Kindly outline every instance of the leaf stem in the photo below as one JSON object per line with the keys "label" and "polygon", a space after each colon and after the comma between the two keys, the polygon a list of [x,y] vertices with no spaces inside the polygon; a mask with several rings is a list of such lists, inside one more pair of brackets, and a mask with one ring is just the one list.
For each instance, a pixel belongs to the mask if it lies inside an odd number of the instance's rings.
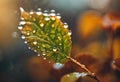
{"label": "leaf stem", "polygon": [[89,76],[94,79],[98,82],[100,82],[100,80],[96,77],[95,73],[93,73],[83,64],[82,64],[76,60],[70,57],[68,57],[71,61],[79,66],[84,70],[87,72],[88,72],[88,76]]}

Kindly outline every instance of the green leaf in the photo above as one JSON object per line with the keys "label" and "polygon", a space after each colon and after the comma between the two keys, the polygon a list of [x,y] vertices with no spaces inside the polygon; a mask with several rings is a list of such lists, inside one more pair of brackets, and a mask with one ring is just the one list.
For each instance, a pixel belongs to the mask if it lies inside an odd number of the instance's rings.
{"label": "green leaf", "polygon": [[46,59],[52,60],[52,61],[60,63],[64,63],[67,59],[68,55],[69,57],[71,46],[71,32],[66,28],[68,27],[66,23],[65,24],[61,22],[60,18],[61,18],[60,16],[56,16],[56,15],[52,9],[51,13],[44,12],[43,14],[40,10],[41,9],[37,9],[40,11],[34,12],[25,12],[21,7],[21,20],[18,28],[20,29],[22,34],[22,38],[25,39],[25,43],[27,43],[30,48],[39,54]]}
{"label": "green leaf", "polygon": [[81,72],[83,73],[76,72],[72,72],[74,73],[67,74],[62,77],[60,82],[75,82],[76,81],[81,77],[87,76],[87,73]]}

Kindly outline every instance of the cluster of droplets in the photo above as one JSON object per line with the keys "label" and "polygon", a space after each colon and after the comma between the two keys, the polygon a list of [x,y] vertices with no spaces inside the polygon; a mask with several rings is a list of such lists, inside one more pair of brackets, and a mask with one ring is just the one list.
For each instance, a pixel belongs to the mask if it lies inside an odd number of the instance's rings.
{"label": "cluster of droplets", "polygon": [[[31,15],[35,13],[37,14],[38,15],[44,15],[45,16],[44,20],[47,21],[52,20],[56,20],[56,18],[59,19],[61,19],[60,13],[55,13],[55,10],[51,10],[50,13],[46,10],[45,10],[42,12],[41,8],[38,8],[36,12],[35,12],[32,10],[28,13]],[[29,23],[30,22],[26,22],[24,18],[21,17],[21,20],[18,27],[19,30],[22,30],[24,25]],[[26,39],[26,36],[23,35],[20,37],[26,41],[23,42],[27,44],[28,42],[24,39]],[[68,25],[69,24],[65,23],[63,24],[65,29],[68,29]],[[53,47],[53,52],[57,52],[58,49],[55,47]],[[58,69],[56,66],[57,65],[58,66],[59,64],[61,68],[62,65],[57,63],[57,64],[54,65],[54,67]],[[36,41],[35,41],[31,44],[36,45],[39,43]],[[44,25],[44,23],[40,23],[40,27],[43,27]],[[72,33],[71,32],[70,30],[68,33],[68,34],[70,37]],[[24,9],[22,8],[20,8],[21,12],[24,12]],[[32,32],[33,34],[36,33],[36,30],[33,30]],[[42,56],[45,56],[47,54],[46,53],[42,53]],[[29,36],[30,34],[30,32],[27,32],[26,35]],[[34,50],[34,52],[37,52],[37,50]],[[41,54],[38,54],[38,56],[41,56]],[[63,45],[61,43],[58,45]],[[47,59],[44,57],[45,61]],[[51,26],[54,27],[54,24]],[[32,49],[30,46],[29,49]],[[58,39],[60,39],[59,36]],[[40,46],[37,47],[40,48]]]}

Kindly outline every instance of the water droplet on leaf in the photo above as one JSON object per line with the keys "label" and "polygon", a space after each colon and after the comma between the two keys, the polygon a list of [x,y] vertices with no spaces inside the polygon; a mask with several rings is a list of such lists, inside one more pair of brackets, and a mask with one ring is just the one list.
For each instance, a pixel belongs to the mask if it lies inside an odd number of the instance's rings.
{"label": "water droplet on leaf", "polygon": [[51,18],[47,17],[46,16],[45,21],[49,21],[50,19]]}
{"label": "water droplet on leaf", "polygon": [[23,39],[25,39],[25,36],[23,35],[20,37]]}
{"label": "water droplet on leaf", "polygon": [[53,66],[54,69],[60,69],[64,67],[64,64],[59,63],[55,63]]}
{"label": "water droplet on leaf", "polygon": [[72,32],[69,32],[68,35],[72,35]]}
{"label": "water droplet on leaf", "polygon": [[64,23],[64,28],[68,28],[68,24],[66,23]]}
{"label": "water droplet on leaf", "polygon": [[37,43],[37,41],[34,41],[33,44],[36,45]]}
{"label": "water droplet on leaf", "polygon": [[57,50],[57,48],[53,48],[53,51],[56,52]]}
{"label": "water droplet on leaf", "polygon": [[25,44],[27,44],[27,41],[24,41]]}
{"label": "water droplet on leaf", "polygon": [[19,25],[23,25],[27,23],[24,21],[20,21]]}
{"label": "water droplet on leaf", "polygon": [[33,29],[33,33],[36,33],[35,29],[34,31]]}
{"label": "water droplet on leaf", "polygon": [[42,23],[39,25],[42,27],[45,25]]}

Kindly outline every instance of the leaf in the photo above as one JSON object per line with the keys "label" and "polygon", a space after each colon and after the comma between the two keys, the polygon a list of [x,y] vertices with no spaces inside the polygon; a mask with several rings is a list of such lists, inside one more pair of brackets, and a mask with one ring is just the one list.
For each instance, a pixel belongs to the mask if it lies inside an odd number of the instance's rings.
{"label": "leaf", "polygon": [[76,81],[81,77],[87,76],[87,73],[83,72],[82,73],[76,72],[72,72],[74,73],[67,74],[62,77],[60,82],[75,82]]}
{"label": "leaf", "polygon": [[71,33],[68,29],[67,30],[68,26],[65,22],[65,24],[61,22],[60,18],[61,18],[60,16],[56,16],[56,13],[55,15],[54,10],[51,10],[51,13],[47,13],[47,11],[46,10],[43,14],[39,9],[39,7],[37,12],[30,11],[32,12],[25,12],[22,8],[21,11],[22,11],[21,16],[20,26],[17,28],[21,29],[22,37],[24,40],[25,38],[25,43],[27,43],[30,48],[39,54],[41,54],[39,55],[45,58],[43,59],[48,59],[58,63],[63,63],[67,60],[67,56],[69,55],[71,47],[71,36],[70,38]]}

